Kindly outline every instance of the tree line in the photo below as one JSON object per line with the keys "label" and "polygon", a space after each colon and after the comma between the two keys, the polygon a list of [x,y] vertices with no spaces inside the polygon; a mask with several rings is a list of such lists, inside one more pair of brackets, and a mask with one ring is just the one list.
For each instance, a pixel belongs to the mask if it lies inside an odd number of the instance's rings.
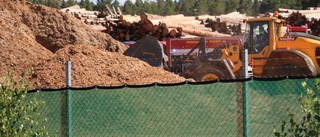
{"label": "tree line", "polygon": [[110,7],[120,7],[123,14],[130,15],[138,15],[143,12],[165,16],[169,15],[182,14],[186,16],[196,16],[206,14],[213,15],[217,15],[226,14],[232,12],[237,11],[243,14],[244,12],[246,15],[255,16],[267,12],[274,12],[280,8],[284,8],[300,10],[304,10],[310,7],[318,7],[320,3],[320,0],[155,0],[157,1],[149,0],[136,0],[134,3],[130,0],[126,0],[124,4],[121,6],[118,0],[97,0],[96,4],[89,0],[79,0],[81,1],[73,0],[27,0],[35,4],[40,4],[59,9],[69,7],[78,4],[81,8],[85,8],[86,10],[95,11],[106,12],[106,4]]}

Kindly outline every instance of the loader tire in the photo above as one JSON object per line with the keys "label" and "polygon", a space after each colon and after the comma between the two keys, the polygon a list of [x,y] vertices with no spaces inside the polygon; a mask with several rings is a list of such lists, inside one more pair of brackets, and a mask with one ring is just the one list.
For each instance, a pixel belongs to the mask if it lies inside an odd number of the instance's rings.
{"label": "loader tire", "polygon": [[230,79],[235,79],[235,76],[231,68],[226,60],[227,59],[223,59],[219,58],[221,59],[215,59],[200,61],[196,62],[196,61],[191,65],[190,65],[187,67],[186,68],[182,74],[183,77],[187,78],[191,78],[198,82],[207,81],[211,81],[219,79],[225,80]]}
{"label": "loader tire", "polygon": [[204,70],[199,70],[196,72],[195,72],[194,76],[194,80],[198,82],[210,81],[214,81],[218,79],[219,79],[219,75],[221,78],[223,75],[220,71],[215,69],[216,68],[208,68]]}

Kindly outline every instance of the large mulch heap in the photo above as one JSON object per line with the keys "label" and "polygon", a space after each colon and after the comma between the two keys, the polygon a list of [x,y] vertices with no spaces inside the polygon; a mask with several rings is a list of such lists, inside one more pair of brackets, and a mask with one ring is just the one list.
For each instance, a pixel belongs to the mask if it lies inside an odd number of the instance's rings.
{"label": "large mulch heap", "polygon": [[[9,1],[0,7],[0,64],[1,62],[0,76],[4,76],[7,70],[19,74],[23,72],[27,72],[27,81],[30,89],[43,88],[51,88],[56,89],[66,87],[65,81],[66,77],[65,70],[67,60],[71,61],[72,67],[72,87],[87,87],[96,85],[101,86],[114,86],[126,84],[140,85],[157,82],[160,83],[176,83],[185,81],[184,78],[156,67],[152,67],[140,60],[122,55],[127,48],[127,46],[109,36],[108,34],[102,33],[87,26],[82,22],[71,15],[52,8],[41,5],[29,4],[31,3],[24,4],[14,1]],[[1,78],[0,83],[4,82]],[[29,72],[30,69],[34,71]]]}

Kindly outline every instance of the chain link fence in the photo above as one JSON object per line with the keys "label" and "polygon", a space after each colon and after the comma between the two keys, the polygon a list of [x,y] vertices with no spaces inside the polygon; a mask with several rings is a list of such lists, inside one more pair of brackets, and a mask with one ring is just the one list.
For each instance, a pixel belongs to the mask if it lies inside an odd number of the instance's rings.
{"label": "chain link fence", "polygon": [[[40,91],[40,99],[46,102],[41,111],[41,118],[45,118],[49,121],[45,123],[50,134],[60,136],[79,136],[83,137],[102,136],[199,136],[234,137],[249,136],[253,137],[260,136],[266,137],[270,136],[274,136],[273,132],[274,126],[279,129],[283,120],[288,120],[287,109],[289,109],[298,115],[302,113],[299,107],[298,97],[306,91],[301,83],[306,81],[308,87],[315,89],[315,78],[313,79],[288,79],[273,81],[268,81],[254,80],[238,82],[193,83],[170,85],[161,85],[157,84],[141,86],[103,87],[95,87],[84,89],[80,89],[43,90]],[[66,100],[68,90],[70,101]],[[33,93],[28,94],[31,98]]]}

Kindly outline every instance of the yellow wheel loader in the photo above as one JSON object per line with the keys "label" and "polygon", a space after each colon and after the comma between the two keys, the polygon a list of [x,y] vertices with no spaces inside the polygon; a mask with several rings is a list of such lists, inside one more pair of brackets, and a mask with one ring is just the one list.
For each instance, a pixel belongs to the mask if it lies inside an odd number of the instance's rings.
{"label": "yellow wheel loader", "polygon": [[289,26],[285,26],[284,21],[279,19],[275,17],[268,17],[266,18],[254,18],[246,20],[246,26],[245,33],[243,39],[243,48],[248,50],[249,66],[253,67],[252,68],[252,72],[254,77],[264,78],[291,77],[302,77],[315,76],[320,73],[319,65],[320,61],[320,38],[310,34],[301,32],[294,32],[290,31],[291,27]]}
{"label": "yellow wheel loader", "polygon": [[[252,76],[258,78],[270,78],[293,77],[310,77],[317,76],[320,72],[319,63],[320,65],[320,37],[315,36],[307,33],[299,32],[292,32],[290,26],[286,26],[283,20],[281,20],[275,17],[266,17],[264,18],[251,18],[245,20],[246,25],[242,41],[244,45],[235,45],[223,46],[218,50],[222,53],[220,59],[226,59],[225,64],[231,65],[231,70],[225,69],[219,71],[225,74],[233,73],[236,79],[242,79],[243,69],[242,70],[243,65],[248,65],[252,70]],[[194,71],[194,77],[198,81],[202,81],[207,79],[207,76],[215,77],[219,79],[229,79],[232,77],[227,77],[213,69],[204,75],[203,72],[198,72],[203,69],[199,69],[199,71]],[[247,49],[248,53],[248,63],[246,64],[242,63],[241,54],[243,49]],[[187,70],[185,71],[192,72],[192,70]],[[201,74],[196,77],[197,73]],[[202,76],[202,78],[196,78]],[[212,66],[214,66],[212,62]]]}

